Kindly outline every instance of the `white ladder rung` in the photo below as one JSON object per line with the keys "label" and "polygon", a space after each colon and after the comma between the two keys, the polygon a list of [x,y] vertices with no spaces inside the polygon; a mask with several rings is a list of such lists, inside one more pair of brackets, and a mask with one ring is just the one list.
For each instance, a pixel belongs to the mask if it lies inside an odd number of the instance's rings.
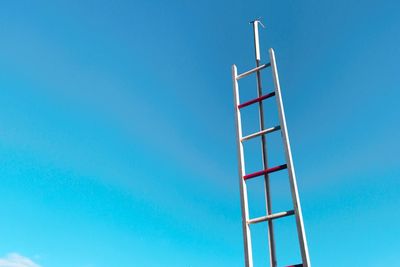
{"label": "white ladder rung", "polygon": [[276,131],[281,129],[281,127],[279,125],[277,126],[266,129],[263,130],[246,136],[241,139],[242,142],[253,138],[259,136]]}
{"label": "white ladder rung", "polygon": [[272,64],[268,63],[266,64],[260,65],[260,66],[243,73],[238,75],[236,78],[238,80],[243,78],[249,75],[251,75],[251,74],[259,71],[270,66]]}
{"label": "white ladder rung", "polygon": [[249,224],[260,223],[258,222],[268,221],[279,218],[289,216],[294,214],[294,210],[288,210],[290,211],[281,212],[269,215],[256,218],[248,220],[247,224],[248,223]]}

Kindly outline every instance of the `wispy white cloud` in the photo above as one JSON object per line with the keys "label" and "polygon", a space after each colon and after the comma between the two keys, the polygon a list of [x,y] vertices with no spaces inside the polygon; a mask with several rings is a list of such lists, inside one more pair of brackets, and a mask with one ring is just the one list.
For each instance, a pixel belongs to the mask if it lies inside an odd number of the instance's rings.
{"label": "wispy white cloud", "polygon": [[34,262],[32,260],[17,253],[11,253],[2,258],[0,258],[0,267],[41,267],[41,266]]}

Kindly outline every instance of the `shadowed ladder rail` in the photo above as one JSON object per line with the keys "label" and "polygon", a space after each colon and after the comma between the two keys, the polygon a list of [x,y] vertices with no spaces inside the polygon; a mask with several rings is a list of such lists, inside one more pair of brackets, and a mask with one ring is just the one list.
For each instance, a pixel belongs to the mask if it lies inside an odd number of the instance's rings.
{"label": "shadowed ladder rail", "polygon": [[[273,221],[282,218],[289,216],[294,216],[296,224],[297,232],[302,263],[293,265],[286,267],[311,267],[303,221],[294,168],[292,158],[283,105],[275,57],[273,49],[269,49],[270,63],[265,64],[261,64],[258,27],[261,23],[258,19],[251,22],[253,26],[256,67],[241,74],[238,74],[236,65],[232,65],[232,75],[234,95],[236,120],[237,139],[239,166],[239,177],[241,201],[243,234],[244,241],[245,263],[245,267],[253,267],[252,247],[250,225],[259,223],[266,222],[268,227],[268,238],[270,265],[272,267],[278,267],[276,254],[274,226]],[[277,172],[286,169],[288,173],[293,209],[288,211],[272,212],[272,203],[269,173]],[[259,177],[264,177],[266,210],[266,215],[256,218],[249,218],[249,212],[246,181],[250,179],[259,179]],[[247,174],[245,170],[245,161],[243,143],[258,136],[261,140],[261,146],[263,169],[256,172]],[[280,130],[283,143],[283,147],[286,163],[276,166],[268,167],[267,148],[267,134]],[[242,135],[242,129],[241,110],[251,105],[258,105],[259,124],[260,129],[258,132],[245,136]],[[239,80],[254,74],[256,75],[257,85],[257,98],[241,103],[239,96]],[[269,128],[265,128],[264,119],[263,100],[275,97],[278,109],[279,125]],[[261,78],[261,71],[269,67],[271,68],[274,84],[274,91],[269,93],[263,94]]]}

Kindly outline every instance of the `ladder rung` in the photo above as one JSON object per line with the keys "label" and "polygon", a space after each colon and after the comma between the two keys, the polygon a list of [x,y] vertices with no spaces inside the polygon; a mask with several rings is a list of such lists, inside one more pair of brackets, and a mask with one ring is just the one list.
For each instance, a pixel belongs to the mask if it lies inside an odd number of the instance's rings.
{"label": "ladder rung", "polygon": [[264,95],[255,99],[249,101],[242,104],[238,105],[239,110],[240,109],[242,108],[258,102],[260,102],[275,95],[275,92],[271,92],[271,93]]}
{"label": "ladder rung", "polygon": [[267,67],[272,66],[270,65],[272,64],[268,63],[255,68],[243,73],[238,75],[236,78],[238,80],[247,76],[253,73],[261,70]]}
{"label": "ladder rung", "polygon": [[298,265],[294,265],[286,266],[287,267],[303,267],[303,264],[296,264]]}
{"label": "ladder rung", "polygon": [[251,134],[246,136],[241,139],[241,141],[243,141],[251,139],[255,137],[259,136],[276,131],[281,129],[281,127],[280,126],[276,126],[274,127],[270,127],[272,128],[265,129],[256,133]]}
{"label": "ladder rung", "polygon": [[266,174],[274,172],[285,169],[287,168],[287,164],[282,164],[284,165],[281,165],[270,168],[253,173],[243,176],[244,181],[245,180],[260,176]]}
{"label": "ladder rung", "polygon": [[289,216],[294,214],[294,210],[288,210],[290,211],[281,212],[273,214],[260,217],[248,220],[248,224],[252,224],[261,222],[268,221],[284,217]]}

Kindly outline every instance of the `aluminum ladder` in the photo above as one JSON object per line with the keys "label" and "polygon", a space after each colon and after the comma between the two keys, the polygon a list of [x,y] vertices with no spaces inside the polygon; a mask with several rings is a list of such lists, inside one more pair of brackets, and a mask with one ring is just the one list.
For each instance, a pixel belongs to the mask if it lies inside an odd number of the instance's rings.
{"label": "aluminum ladder", "polygon": [[[311,267],[303,221],[295,174],[289,140],[277,69],[274,50],[269,48],[270,63],[265,64],[261,64],[258,29],[259,25],[263,26],[259,20],[255,20],[251,22],[253,26],[256,67],[241,74],[238,74],[236,65],[232,65],[232,74],[236,120],[237,140],[239,168],[239,177],[241,201],[245,262],[245,267],[253,267],[252,245],[251,238],[250,225],[258,223],[267,222],[268,226],[268,236],[270,267],[277,267],[273,221],[288,216],[295,216],[295,219],[302,263],[287,267]],[[270,179],[268,174],[287,169],[289,178],[290,187],[293,209],[288,211],[273,213],[271,200]],[[249,212],[246,181],[260,176],[264,176],[265,187],[266,215],[256,218],[249,218]],[[245,171],[245,162],[243,145],[246,140],[261,137],[263,169],[253,173],[247,174]],[[283,142],[286,163],[278,166],[268,166],[266,140],[266,135],[276,131],[280,131]],[[253,104],[258,104],[260,127],[260,131],[246,136],[242,135],[241,109]],[[252,100],[240,104],[239,95],[239,80],[252,74],[256,75],[257,83],[258,97]],[[277,105],[280,125],[270,128],[264,128],[264,114],[262,102],[267,99],[275,97]],[[274,91],[266,94],[262,93],[261,71],[269,67],[271,67],[274,84]]]}

